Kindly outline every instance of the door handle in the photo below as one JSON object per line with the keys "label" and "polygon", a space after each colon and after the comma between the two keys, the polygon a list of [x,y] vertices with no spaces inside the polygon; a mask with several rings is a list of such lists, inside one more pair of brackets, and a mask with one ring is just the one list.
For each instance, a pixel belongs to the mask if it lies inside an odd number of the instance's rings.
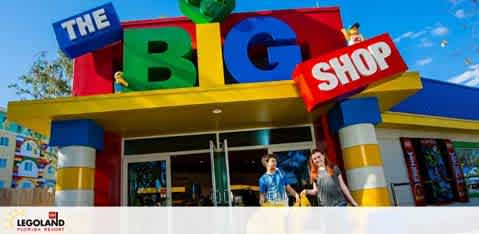
{"label": "door handle", "polygon": [[218,203],[222,203],[223,200],[222,197],[223,192],[219,191],[215,192],[217,193],[217,199]]}

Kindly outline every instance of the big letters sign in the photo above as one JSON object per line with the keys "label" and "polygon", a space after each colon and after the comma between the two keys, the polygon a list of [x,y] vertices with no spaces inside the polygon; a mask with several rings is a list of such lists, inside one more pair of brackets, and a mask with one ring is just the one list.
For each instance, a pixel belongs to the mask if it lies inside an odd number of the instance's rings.
{"label": "big letters sign", "polygon": [[[122,90],[129,92],[202,86],[200,77],[211,76],[215,77],[215,82],[227,84],[277,81],[295,79],[309,112],[316,106],[338,98],[348,96],[371,83],[405,72],[407,67],[389,36],[385,34],[348,47],[341,31],[342,25],[338,8],[319,8],[277,11],[253,12],[228,15],[236,1],[230,0],[220,3],[209,0],[180,0],[181,8],[190,19],[181,18],[161,20],[131,21],[120,24],[112,5],[108,4],[58,22],[54,26],[61,49],[71,57],[79,57],[75,60],[74,95],[85,95],[111,93],[114,73],[121,70],[128,85]],[[106,46],[118,41],[114,46]]]}
{"label": "big letters sign", "polygon": [[[342,25],[338,8],[319,8],[255,12],[231,14],[223,22],[195,24],[197,22],[184,18],[162,19],[126,22],[122,23],[124,35],[123,40],[117,44],[80,57],[75,60],[75,76],[74,95],[86,95],[111,93],[112,84],[104,81],[113,80],[113,74],[121,69],[128,84],[123,92],[129,92],[202,86],[200,76],[204,77],[203,71],[208,70],[208,75],[224,77],[224,84],[263,82],[283,80],[291,80],[291,75],[296,65],[308,58],[313,58],[346,46],[343,34],[341,32]],[[220,64],[215,66],[210,64]]]}
{"label": "big letters sign", "polygon": [[121,40],[123,36],[122,28],[118,17],[112,4],[109,3],[57,22],[52,25],[54,29],[58,43],[62,51],[70,58],[75,58],[82,55],[102,48],[110,44]]}

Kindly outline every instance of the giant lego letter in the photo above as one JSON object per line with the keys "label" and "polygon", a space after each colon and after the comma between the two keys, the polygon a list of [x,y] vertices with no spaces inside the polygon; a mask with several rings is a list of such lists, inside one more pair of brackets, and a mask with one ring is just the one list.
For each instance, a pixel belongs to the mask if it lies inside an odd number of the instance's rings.
{"label": "giant lego letter", "polygon": [[195,23],[198,24],[218,22],[222,21],[232,12],[235,7],[235,0],[179,0],[179,4],[181,12]]}
{"label": "giant lego letter", "polygon": [[192,45],[190,35],[184,30],[177,27],[163,27],[165,28],[143,29],[130,29],[125,31],[124,40],[124,61],[123,66],[124,76],[130,85],[124,90],[127,92],[134,91],[151,90],[172,88],[193,87],[196,83],[197,71],[194,64],[190,59],[192,52]]}
{"label": "giant lego letter", "polygon": [[53,24],[54,29],[58,43],[62,51],[70,58],[75,58],[85,54],[99,49],[118,41],[122,40],[123,32],[119,19],[112,4],[109,3],[60,21]]}
{"label": "giant lego letter", "polygon": [[[228,70],[235,80],[240,83],[285,80],[291,79],[291,75],[296,65],[302,61],[300,48],[296,43],[296,34],[286,23],[273,17],[252,17],[244,20],[235,25],[228,34],[225,39],[224,46],[224,61]],[[249,57],[248,51],[253,46],[261,45],[267,47],[268,59],[268,66],[260,67],[254,64]]]}

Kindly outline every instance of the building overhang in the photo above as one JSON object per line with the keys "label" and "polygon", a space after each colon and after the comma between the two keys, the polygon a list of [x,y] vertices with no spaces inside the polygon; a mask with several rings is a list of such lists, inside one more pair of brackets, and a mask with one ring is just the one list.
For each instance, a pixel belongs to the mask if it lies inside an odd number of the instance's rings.
{"label": "building overhang", "polygon": [[379,126],[385,128],[392,128],[405,129],[425,131],[426,130],[438,130],[450,132],[457,132],[473,134],[479,134],[479,121],[460,119],[451,118],[416,114],[405,113],[401,112],[393,112],[389,111],[381,114],[383,121]]}
{"label": "building overhang", "polygon": [[[103,127],[105,131],[114,132],[124,137],[129,137],[196,132],[212,131],[219,130],[309,124],[331,108],[335,103],[330,103],[318,108],[313,113],[307,112],[296,86],[292,80],[284,81],[257,83],[227,85],[217,88],[189,88],[103,95],[78,97],[70,97],[42,100],[10,102],[8,108],[8,119],[45,135],[49,135],[51,122],[55,120],[86,119],[93,120]],[[381,111],[385,112],[423,87],[418,73],[408,72],[382,82],[374,83],[361,92],[352,97],[374,96],[378,98]]]}

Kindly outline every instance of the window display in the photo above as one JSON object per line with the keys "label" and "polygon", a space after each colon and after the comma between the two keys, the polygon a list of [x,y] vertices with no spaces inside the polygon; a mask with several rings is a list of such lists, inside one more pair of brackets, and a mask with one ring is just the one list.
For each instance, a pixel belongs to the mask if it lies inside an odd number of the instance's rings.
{"label": "window display", "polygon": [[469,197],[479,197],[479,143],[459,142],[453,142],[456,149],[457,158],[462,168],[464,175],[467,187]]}
{"label": "window display", "polygon": [[166,161],[152,161],[148,162],[132,163],[128,164],[128,191],[129,195],[128,206],[168,206],[167,173],[167,165]]}

